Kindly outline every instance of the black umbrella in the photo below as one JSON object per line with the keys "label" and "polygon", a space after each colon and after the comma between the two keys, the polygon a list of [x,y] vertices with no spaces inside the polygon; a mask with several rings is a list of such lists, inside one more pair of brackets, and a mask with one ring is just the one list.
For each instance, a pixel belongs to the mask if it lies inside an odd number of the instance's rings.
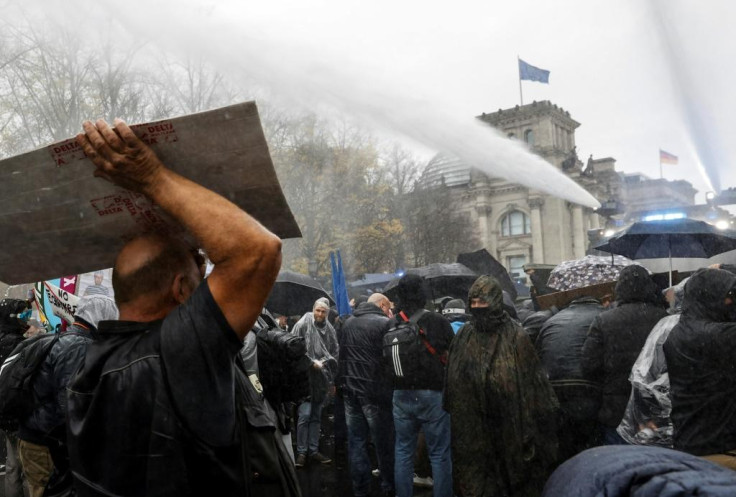
{"label": "black umbrella", "polygon": [[[456,263],[443,264],[443,263],[430,264],[430,265],[418,268],[407,269],[405,274],[414,274],[424,277],[426,288],[428,298],[434,300],[440,297],[449,296],[467,301],[468,292],[471,286],[478,277],[476,273],[462,264]],[[396,288],[400,278],[395,278],[384,287],[384,294],[394,300],[396,296]]]}
{"label": "black umbrella", "polygon": [[[500,284],[503,290],[507,291],[514,301],[518,295],[517,283],[512,280],[506,268],[497,260],[484,248],[474,252],[458,254],[457,262],[464,265],[479,275],[483,274],[493,276]],[[524,287],[519,284],[528,297],[529,292],[528,288]]]}
{"label": "black umbrella", "polygon": [[320,283],[310,276],[285,270],[278,275],[265,306],[269,311],[288,316],[301,315],[312,310],[315,301],[323,297],[328,298],[332,306],[334,301]]}
{"label": "black umbrella", "polygon": [[685,218],[681,219],[658,221],[645,221],[637,222],[613,236],[609,240],[593,248],[610,253],[622,255],[631,259],[660,258],[669,258],[670,264],[670,287],[672,272],[672,258],[708,258],[721,253],[736,249],[736,234],[732,231],[721,230],[705,222]]}

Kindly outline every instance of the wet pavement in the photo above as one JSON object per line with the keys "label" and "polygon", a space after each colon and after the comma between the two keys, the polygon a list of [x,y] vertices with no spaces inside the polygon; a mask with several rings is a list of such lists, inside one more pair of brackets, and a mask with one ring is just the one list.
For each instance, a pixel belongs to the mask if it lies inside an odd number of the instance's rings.
{"label": "wet pavement", "polygon": [[[329,464],[308,464],[302,468],[298,468],[297,473],[303,497],[353,497],[346,451],[340,450],[335,450],[336,439],[335,434],[335,419],[332,405],[327,405],[323,411],[322,432],[320,443],[320,451],[334,460]],[[378,477],[373,477],[370,497],[381,497],[380,481]],[[414,497],[432,497],[432,488],[423,488],[414,486]],[[376,469],[374,454],[371,450],[371,457]],[[339,434],[336,442],[341,443]]]}
{"label": "wet pavement", "polygon": [[[335,451],[334,418],[332,406],[328,406],[325,410],[322,427],[322,435],[320,443],[320,451],[334,460],[329,464],[308,464],[304,467],[296,469],[303,497],[353,497],[348,464],[346,454],[341,455],[341,450]],[[372,477],[371,497],[381,497],[380,480],[376,477]],[[432,497],[431,489],[415,487],[414,497]],[[4,468],[0,468],[0,497],[4,497]],[[4,450],[4,436],[0,449],[0,464],[4,463],[5,459]]]}

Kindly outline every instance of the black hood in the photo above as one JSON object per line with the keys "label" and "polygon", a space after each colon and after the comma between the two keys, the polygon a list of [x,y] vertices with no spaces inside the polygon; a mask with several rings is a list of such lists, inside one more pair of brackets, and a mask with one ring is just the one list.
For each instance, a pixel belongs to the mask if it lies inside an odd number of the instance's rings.
{"label": "black hood", "polygon": [[684,315],[700,319],[717,322],[730,321],[733,306],[726,306],[724,301],[728,293],[736,288],[736,275],[724,270],[707,268],[699,270],[690,277],[685,286],[685,293],[682,306]]}
{"label": "black hood", "polygon": [[639,265],[630,265],[621,270],[615,289],[615,293],[616,301],[622,304],[627,303],[641,302],[659,304],[663,302],[661,295],[655,283],[645,268]]}
{"label": "black hood", "polygon": [[376,304],[368,302],[360,303],[353,312],[353,316],[357,317],[369,314],[378,314],[382,316],[385,316],[384,312],[379,308]]}

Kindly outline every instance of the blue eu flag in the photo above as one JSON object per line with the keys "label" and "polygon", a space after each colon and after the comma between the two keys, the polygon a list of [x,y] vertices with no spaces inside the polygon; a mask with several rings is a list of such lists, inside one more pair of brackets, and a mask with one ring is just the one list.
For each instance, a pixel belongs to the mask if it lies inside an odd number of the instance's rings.
{"label": "blue eu flag", "polygon": [[518,59],[519,65],[519,74],[520,80],[527,80],[540,82],[549,84],[549,77],[550,71],[542,69],[535,67],[520,59]]}

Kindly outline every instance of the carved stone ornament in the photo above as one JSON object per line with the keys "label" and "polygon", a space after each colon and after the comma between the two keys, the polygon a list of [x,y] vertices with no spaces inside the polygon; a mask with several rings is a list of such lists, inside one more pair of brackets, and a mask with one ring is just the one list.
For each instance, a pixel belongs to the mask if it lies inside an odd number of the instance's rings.
{"label": "carved stone ornament", "polygon": [[528,200],[528,204],[531,209],[541,209],[541,208],[544,204],[544,199],[540,197],[535,197],[537,198],[531,198]]}

